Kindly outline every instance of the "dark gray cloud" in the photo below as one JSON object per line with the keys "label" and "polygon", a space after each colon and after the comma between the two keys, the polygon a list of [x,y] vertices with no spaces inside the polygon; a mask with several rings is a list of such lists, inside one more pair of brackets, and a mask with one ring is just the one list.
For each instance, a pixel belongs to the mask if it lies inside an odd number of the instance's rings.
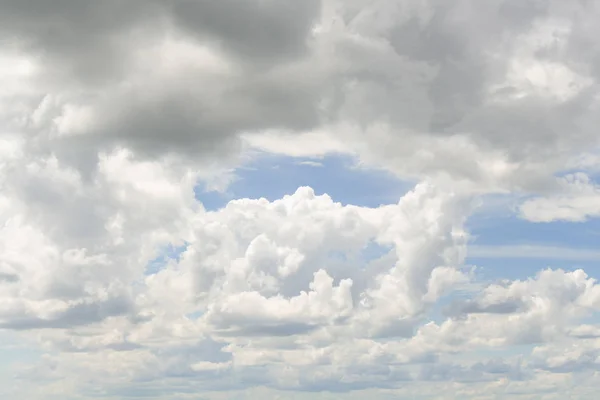
{"label": "dark gray cloud", "polygon": [[222,46],[241,61],[257,61],[264,67],[269,68],[269,64],[275,62],[298,56],[305,52],[309,33],[320,13],[321,2],[317,0],[309,0],[300,2],[292,1],[258,1],[228,0],[216,2],[208,0],[178,0],[172,3],[173,14],[177,24],[201,40],[211,40]]}
{"label": "dark gray cloud", "polygon": [[4,272],[0,272],[0,282],[13,283],[18,282],[20,278],[19,278],[18,274]]}
{"label": "dark gray cloud", "polygon": [[[485,2],[410,1],[405,3],[322,0],[298,1],[187,0],[167,1],[84,1],[1,0],[0,31],[8,44],[36,57],[43,65],[42,76],[38,77],[39,97],[50,95],[58,102],[46,121],[65,113],[65,105],[85,106],[95,121],[83,126],[84,135],[52,135],[52,123],[27,126],[40,140],[28,144],[40,151],[52,151],[81,169],[92,164],[97,151],[118,146],[127,146],[146,158],[176,153],[193,159],[219,157],[240,152],[239,133],[268,130],[305,131],[331,124],[348,123],[363,128],[380,123],[389,124],[389,134],[377,139],[343,130],[336,133],[370,159],[409,175],[442,172],[475,181],[489,180],[490,168],[486,161],[492,153],[518,166],[504,181],[540,191],[571,154],[597,144],[599,46],[589,39],[596,36],[594,20],[600,12],[595,2],[580,2],[494,0]],[[207,60],[181,61],[159,47],[167,40],[208,48],[228,66],[206,71]],[[163,63],[172,62],[176,71],[165,75]]]}
{"label": "dark gray cloud", "polygon": [[[499,0],[486,2],[422,2],[422,7],[401,7],[392,3],[380,2],[346,18],[345,24],[363,37],[342,40],[338,56],[347,58],[346,82],[351,81],[340,101],[346,119],[364,123],[382,120],[391,123],[390,134],[379,140],[363,140],[375,161],[408,173],[417,170],[433,173],[440,171],[472,180],[483,181],[490,167],[481,167],[494,152],[517,165],[516,172],[507,177],[511,184],[535,190],[550,190],[541,177],[564,166],[565,160],[577,152],[598,144],[595,128],[598,121],[597,76],[593,73],[597,50],[589,41],[592,34],[589,21],[599,12],[595,2],[529,2],[525,5],[515,1]],[[590,29],[583,34],[571,26],[573,19]],[[432,156],[420,160],[414,153],[432,152]],[[468,142],[450,142],[455,137],[464,137]],[[475,145],[471,149],[465,143]]]}
{"label": "dark gray cloud", "polygon": [[226,324],[215,326],[215,333],[224,337],[234,337],[245,336],[250,337],[289,336],[306,334],[320,327],[319,326],[300,322],[283,322],[279,323],[254,321],[256,322],[241,321],[238,323],[233,322]]}
{"label": "dark gray cloud", "polygon": [[37,316],[30,316],[26,314],[21,316],[14,315],[0,323],[0,329],[21,330],[40,329],[44,328],[57,329],[61,329],[78,326],[87,325],[95,322],[99,322],[111,316],[117,316],[126,315],[133,311],[133,304],[130,298],[126,297],[118,297],[105,300],[98,300],[78,303],[73,305],[65,310],[50,318],[44,318]]}
{"label": "dark gray cloud", "polygon": [[492,303],[485,303],[478,299],[471,299],[467,300],[454,301],[444,309],[444,315],[451,317],[456,317],[460,318],[470,314],[479,314],[483,313],[492,314],[510,314],[525,311],[527,307],[521,301],[509,299],[500,302]]}
{"label": "dark gray cloud", "polygon": [[[246,1],[228,0],[217,2],[200,0],[156,1],[82,1],[62,0],[55,2],[1,0],[0,5],[0,33],[6,38],[2,43],[32,56],[44,66],[38,79],[39,95],[31,103],[31,114],[36,109],[47,116],[45,124],[27,125],[28,134],[42,139],[28,144],[32,151],[52,152],[83,170],[93,168],[96,153],[120,146],[131,148],[141,157],[158,157],[170,153],[196,158],[200,155],[215,159],[239,151],[238,133],[277,128],[288,130],[310,129],[318,125],[319,79],[307,61],[311,31],[320,14],[321,1]],[[208,47],[226,63],[231,63],[231,72],[207,72],[202,61],[172,61],[172,67],[182,69],[168,76],[162,75],[162,65],[175,55],[156,48],[168,42],[186,43],[192,46],[176,52],[184,58],[195,48]],[[82,107],[91,112],[94,122],[83,126],[84,135],[53,135],[55,117],[65,114],[65,107]],[[54,106],[42,105],[43,97],[54,100]]]}
{"label": "dark gray cloud", "polygon": [[127,73],[129,56],[133,43],[129,43],[130,36],[137,28],[159,23],[162,12],[158,2],[137,0],[127,1],[109,0],[100,2],[89,0],[60,0],[49,2],[34,0],[1,0],[0,5],[0,30],[5,41],[12,42],[37,56],[43,57],[46,66],[53,77],[62,76],[63,78],[76,79],[78,83],[95,82],[98,78],[109,79]]}

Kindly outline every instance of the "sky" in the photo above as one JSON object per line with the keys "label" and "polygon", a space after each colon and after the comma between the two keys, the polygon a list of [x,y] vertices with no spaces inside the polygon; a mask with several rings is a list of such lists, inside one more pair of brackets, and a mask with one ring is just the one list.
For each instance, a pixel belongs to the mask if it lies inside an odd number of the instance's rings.
{"label": "sky", "polygon": [[28,400],[156,399],[183,400],[431,399],[504,400],[596,399],[600,386],[600,107],[600,0],[219,0],[0,0],[0,397]]}

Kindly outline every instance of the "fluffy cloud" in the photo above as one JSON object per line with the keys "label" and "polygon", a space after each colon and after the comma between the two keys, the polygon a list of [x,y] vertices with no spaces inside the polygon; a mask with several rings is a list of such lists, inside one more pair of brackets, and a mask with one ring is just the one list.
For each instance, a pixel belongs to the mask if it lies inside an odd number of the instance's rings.
{"label": "fluffy cloud", "polygon": [[[119,386],[126,379],[153,379],[184,375],[228,374],[234,368],[240,380],[286,388],[322,387],[350,368],[361,354],[344,355],[346,347],[361,344],[374,355],[361,362],[366,373],[370,365],[388,358],[376,338],[408,335],[425,317],[425,312],[444,292],[469,279],[461,269],[467,236],[461,228],[472,202],[469,197],[424,182],[395,204],[373,208],[344,206],[305,187],[277,201],[243,199],[233,201],[220,211],[208,212],[193,198],[194,174],[181,176],[181,169],[154,162],[134,160],[127,151],[101,155],[94,181],[85,181],[78,172],[54,159],[26,162],[17,156],[6,166],[14,173],[5,175],[7,222],[2,229],[4,290],[2,305],[3,329],[18,329],[56,355],[49,359],[61,366],[46,379],[57,380],[63,374],[80,383],[95,384],[83,371]],[[179,255],[154,272],[144,269],[163,247],[184,244]],[[342,361],[335,370],[325,369],[314,376],[301,373],[314,358]],[[368,259],[363,250],[374,242],[388,250],[380,258]],[[369,374],[339,387],[344,390],[369,384]],[[403,354],[402,362],[430,357],[430,350],[417,350],[413,356]],[[134,369],[115,360],[135,355],[142,358]],[[281,375],[273,366],[287,361],[296,367]],[[271,362],[267,375],[253,378],[267,359]],[[110,371],[104,368],[106,354],[113,354]],[[90,206],[76,211],[83,200]],[[342,336],[347,346],[335,343]],[[305,345],[313,350],[305,355]]]}
{"label": "fluffy cloud", "polygon": [[182,238],[182,222],[195,206],[191,184],[185,185],[184,181],[194,182],[191,175],[178,175],[174,180],[168,169],[157,163],[133,161],[127,151],[99,157],[98,173],[93,181],[85,181],[77,171],[63,165],[54,157],[42,159],[16,155],[3,164],[2,216],[4,223],[0,232],[1,264],[3,278],[2,326],[7,327],[51,327],[93,322],[110,316],[130,313],[133,306],[133,294],[131,285],[143,271],[145,265],[161,247]]}
{"label": "fluffy cloud", "polygon": [[[301,188],[293,195],[271,203],[265,200],[235,200],[220,211],[198,214],[194,221],[195,230],[177,264],[156,274],[189,274],[200,309],[207,321],[223,329],[249,329],[260,335],[260,326],[269,326],[286,334],[293,334],[295,329],[310,330],[326,325],[342,325],[349,321],[359,331],[368,318],[372,331],[363,332],[368,335],[379,335],[399,324],[420,316],[429,304],[455,284],[467,278],[459,269],[465,255],[466,235],[461,229],[470,199],[438,189],[429,184],[422,184],[397,204],[372,209],[335,204],[328,196],[315,196],[311,188]],[[362,253],[371,242],[392,249],[378,259],[366,260]]]}
{"label": "fluffy cloud", "polygon": [[[534,277],[493,283],[477,280],[477,270],[465,264],[470,236],[466,223],[483,194],[502,193],[530,196],[517,210],[529,222],[582,221],[600,215],[596,183],[599,61],[596,37],[599,1],[582,2],[494,0],[485,2],[317,0],[48,1],[0,0],[0,243],[0,331],[44,354],[36,362],[20,367],[8,397],[32,399],[114,397],[186,398],[199,391],[208,398],[226,398],[225,390],[245,390],[260,398],[285,398],[329,391],[348,396],[388,398],[451,395],[457,398],[552,396],[551,391],[593,398],[583,387],[593,388],[598,373],[600,288],[583,270],[544,269]],[[396,203],[372,208],[338,203],[306,186],[280,199],[236,199],[210,212],[196,197],[197,184],[223,191],[235,177],[234,169],[256,155],[256,150],[299,157],[340,153],[354,156],[361,165],[376,166],[419,183]]]}
{"label": "fluffy cloud", "polygon": [[[595,279],[589,278],[583,270],[565,272],[561,270],[546,270],[539,273],[536,278],[525,281],[513,281],[506,285],[491,285],[484,289],[474,299],[453,304],[449,311],[452,318],[439,327],[432,325],[426,328],[438,330],[461,340],[471,341],[493,345],[512,345],[529,344],[555,340],[565,335],[567,330],[579,321],[594,314],[600,306],[600,288]],[[468,338],[467,332],[473,333],[473,338]]]}
{"label": "fluffy cloud", "polygon": [[[169,193],[170,171],[144,161],[134,162],[123,152],[104,157],[103,176],[93,185],[103,185],[102,195],[112,194],[115,207],[127,207],[126,199],[135,200],[139,207],[152,206],[157,219],[136,220],[133,210],[113,228],[93,238],[106,252],[104,263],[82,251],[67,250],[55,267],[47,263],[45,255],[27,251],[28,263],[46,261],[46,269],[54,268],[50,277],[27,276],[12,259],[5,262],[15,277],[4,282],[7,288],[23,294],[4,295],[4,328],[27,330],[24,335],[52,354],[34,369],[23,370],[22,380],[34,376],[89,392],[101,382],[113,396],[128,396],[144,390],[160,393],[144,382],[162,382],[175,392],[178,380],[188,380],[185,391],[264,385],[277,389],[349,391],[368,387],[397,388],[399,382],[440,381],[455,380],[465,385],[504,378],[514,380],[533,379],[537,367],[511,359],[483,359],[456,364],[446,360],[454,351],[548,342],[564,337],[577,338],[591,328],[577,327],[576,322],[599,308],[598,285],[582,272],[544,271],[535,279],[485,287],[473,295],[473,300],[454,304],[451,318],[438,323],[429,320],[428,311],[443,296],[471,281],[469,271],[463,269],[467,236],[462,227],[472,205],[471,198],[426,183],[418,185],[395,205],[367,208],[342,205],[305,187],[277,201],[237,199],[219,211],[207,212],[193,198],[190,182],[174,186],[186,189]],[[185,240],[182,252],[155,272],[142,269],[157,253],[149,250]],[[129,306],[102,314],[108,295],[94,290],[95,286],[105,288],[119,283]],[[375,241],[388,251],[374,259],[364,259],[363,249]],[[55,252],[66,246],[72,238],[58,235],[45,239]],[[88,274],[61,282],[67,276],[56,272],[69,267]],[[26,311],[8,312],[16,306],[14,298],[32,307]],[[155,178],[144,184],[143,171],[152,171]],[[35,285],[55,285],[54,290],[38,290]],[[138,180],[128,180],[129,171],[137,171]],[[160,217],[161,205],[172,224]],[[120,262],[119,269],[110,271],[110,264]],[[166,187],[156,191],[151,183],[160,184]],[[7,232],[18,242],[18,234]]]}

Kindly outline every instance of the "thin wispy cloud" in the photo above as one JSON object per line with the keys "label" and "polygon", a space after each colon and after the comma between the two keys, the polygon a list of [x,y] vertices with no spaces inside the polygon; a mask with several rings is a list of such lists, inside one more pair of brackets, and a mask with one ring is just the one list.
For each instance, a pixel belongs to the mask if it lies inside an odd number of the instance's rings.
{"label": "thin wispy cloud", "polygon": [[473,245],[468,248],[469,256],[475,258],[529,258],[553,260],[580,261],[600,261],[600,251],[593,249],[584,249],[564,247],[547,245],[548,246],[532,245],[487,245]]}
{"label": "thin wispy cloud", "polygon": [[297,164],[311,167],[317,167],[315,168],[322,167],[323,167],[323,164],[320,162],[316,161],[312,161],[308,160],[310,161],[302,161]]}

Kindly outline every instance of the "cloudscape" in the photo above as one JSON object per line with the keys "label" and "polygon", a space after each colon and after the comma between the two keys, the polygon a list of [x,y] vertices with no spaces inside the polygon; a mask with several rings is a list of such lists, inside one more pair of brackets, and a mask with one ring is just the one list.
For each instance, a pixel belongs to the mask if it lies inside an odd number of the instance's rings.
{"label": "cloudscape", "polygon": [[565,399],[595,400],[600,389],[600,277],[600,0],[0,0],[0,398],[30,400],[154,399],[158,400]]}

